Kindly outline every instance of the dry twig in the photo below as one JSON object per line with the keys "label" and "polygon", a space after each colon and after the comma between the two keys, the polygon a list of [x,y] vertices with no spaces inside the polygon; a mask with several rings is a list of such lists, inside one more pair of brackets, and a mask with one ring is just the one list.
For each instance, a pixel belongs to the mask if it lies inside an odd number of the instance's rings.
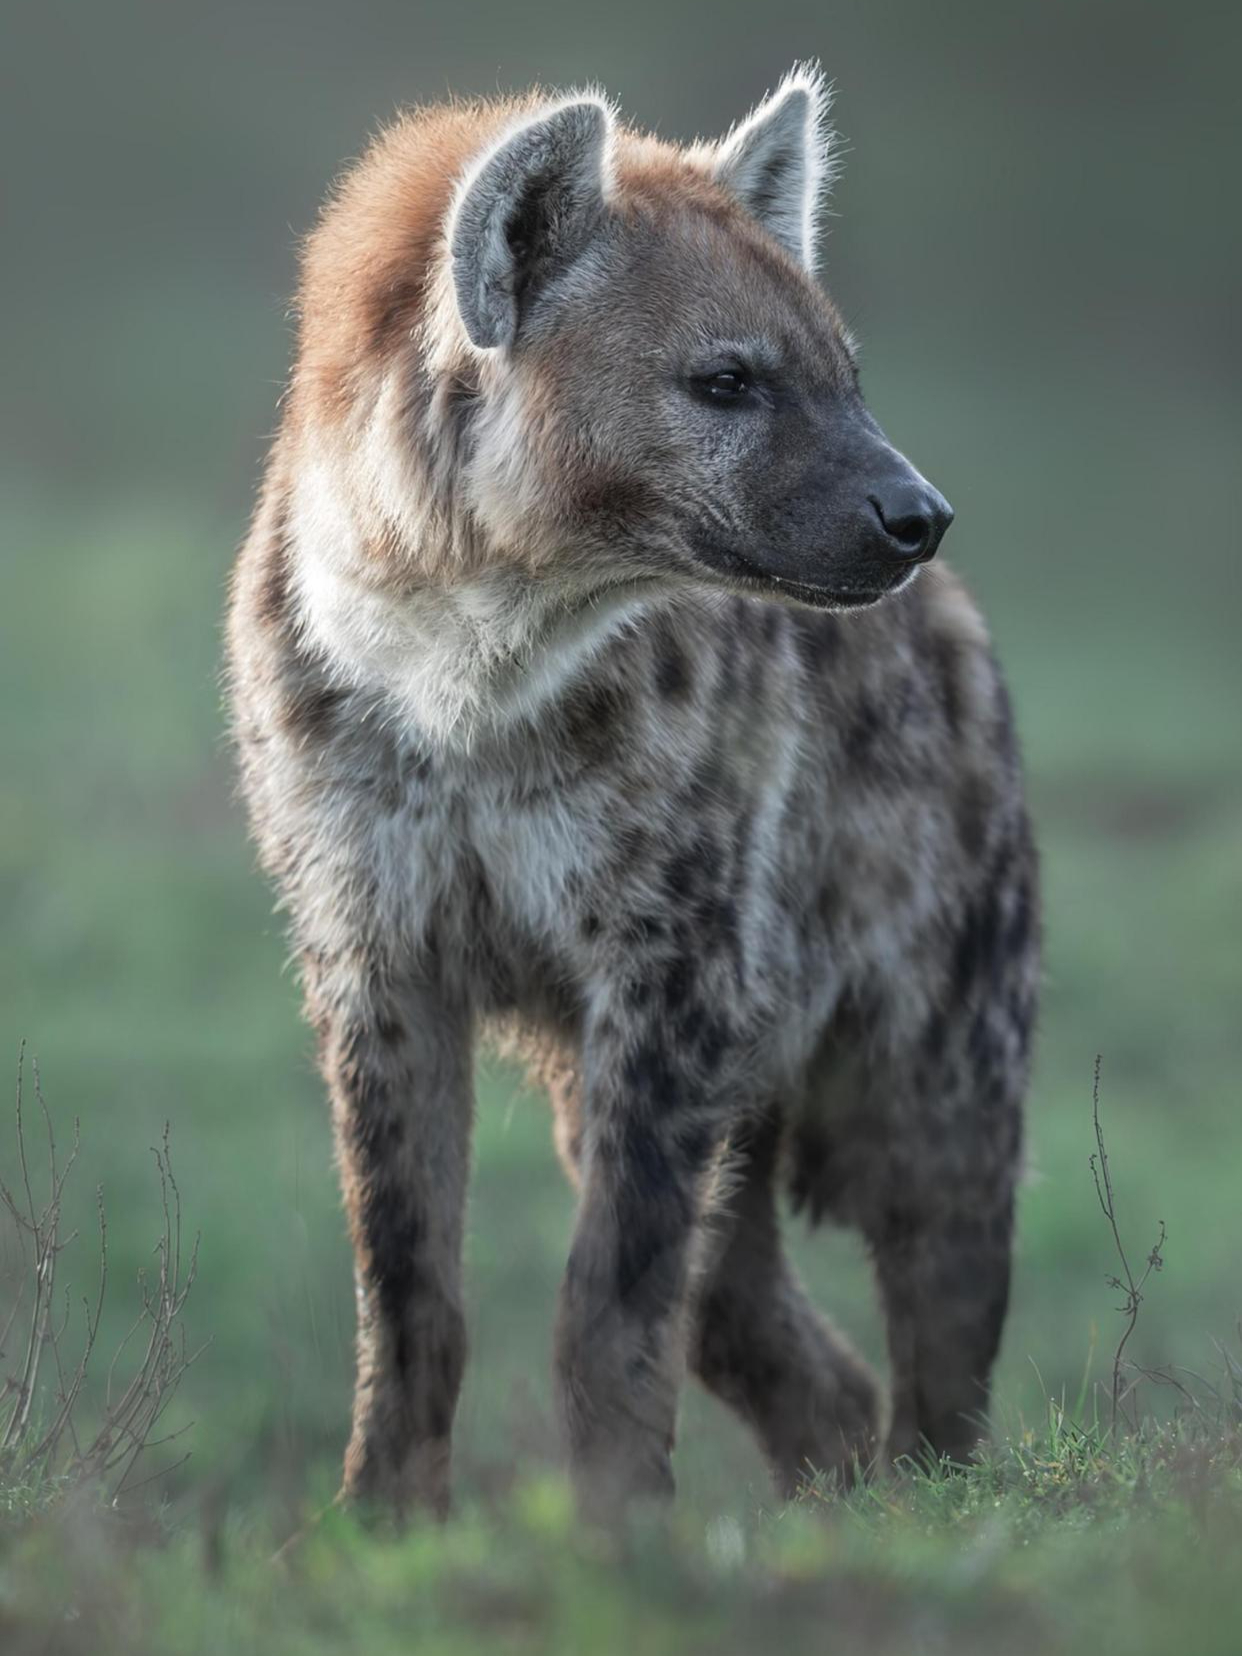
{"label": "dry twig", "polygon": [[1159,1220],[1157,1238],[1146,1259],[1145,1266],[1136,1278],[1132,1269],[1119,1231],[1114,1191],[1100,1113],[1100,1087],[1101,1059],[1098,1054],[1095,1060],[1092,1092],[1093,1122],[1097,1151],[1089,1159],[1099,1202],[1110,1229],[1123,1274],[1106,1277],[1107,1284],[1123,1294],[1123,1302],[1117,1309],[1127,1319],[1113,1359],[1111,1398],[1112,1409],[1111,1424],[1115,1434],[1119,1412],[1124,1420],[1123,1405],[1147,1371],[1136,1367],[1136,1379],[1123,1391],[1122,1378],[1126,1347],[1136,1327],[1145,1286],[1153,1271],[1160,1271],[1164,1264],[1162,1251],[1167,1235],[1164,1220]]}
{"label": "dry twig", "polygon": [[[155,1269],[139,1271],[140,1309],[108,1366],[101,1417],[92,1433],[82,1427],[83,1390],[96,1352],[109,1275],[108,1230],[101,1190],[96,1192],[99,1240],[99,1276],[93,1295],[82,1300],[81,1344],[75,1362],[65,1351],[74,1306],[66,1288],[63,1316],[57,1316],[57,1273],[59,1258],[77,1234],[61,1235],[65,1185],[79,1152],[79,1124],[75,1119],[70,1150],[62,1165],[36,1062],[30,1066],[46,1142],[46,1197],[36,1197],[27,1139],[24,1093],[25,1047],[19,1051],[15,1116],[18,1178],[13,1189],[0,1178],[0,1200],[17,1236],[20,1264],[11,1310],[0,1326],[0,1364],[6,1360],[9,1340],[25,1308],[14,1370],[0,1381],[0,1475],[102,1481],[114,1501],[126,1487],[143,1453],[178,1438],[185,1429],[153,1436],[186,1371],[204,1348],[189,1349],[181,1316],[197,1272],[198,1240],[183,1254],[181,1197],[172,1168],[168,1126],[154,1154],[160,1193],[162,1224],[154,1249]],[[142,1341],[141,1355],[122,1383],[126,1353],[136,1339]]]}

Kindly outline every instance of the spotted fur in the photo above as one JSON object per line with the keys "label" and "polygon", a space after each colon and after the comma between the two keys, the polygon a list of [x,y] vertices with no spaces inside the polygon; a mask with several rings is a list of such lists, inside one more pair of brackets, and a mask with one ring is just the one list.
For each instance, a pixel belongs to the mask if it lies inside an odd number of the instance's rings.
{"label": "spotted fur", "polygon": [[[847,1477],[886,1453],[970,1453],[1004,1316],[1037,968],[1036,873],[1008,699],[977,611],[947,569],[901,570],[851,546],[859,476],[897,458],[862,407],[848,343],[828,299],[808,276],[816,191],[827,174],[821,81],[803,68],[722,145],[683,151],[620,127],[598,97],[447,106],[403,117],[347,176],[306,248],[297,362],[253,526],[235,569],[229,635],[231,697],[243,782],[260,854],[287,910],[328,1090],[358,1275],[358,1378],[345,1488],[398,1510],[447,1508],[452,1417],[466,1357],[461,1268],[476,1042],[488,1028],[519,1049],[554,1098],[559,1150],[581,1195],[556,1326],[556,1386],[574,1477],[592,1506],[669,1489],[677,1390],[686,1366],[752,1426],[784,1491],[816,1467]],[[783,1251],[776,1209],[782,1186],[807,1216],[857,1226],[872,1252],[890,1331],[891,1406],[860,1359],[810,1304]],[[763,409],[737,420],[695,400],[686,377],[727,346],[766,376]]]}

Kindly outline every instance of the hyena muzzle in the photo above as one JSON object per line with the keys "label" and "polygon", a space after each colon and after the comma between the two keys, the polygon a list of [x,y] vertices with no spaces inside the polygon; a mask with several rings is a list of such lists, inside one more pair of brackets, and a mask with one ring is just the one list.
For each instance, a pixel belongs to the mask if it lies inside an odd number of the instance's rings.
{"label": "hyena muzzle", "polygon": [[[304,252],[297,361],[231,600],[230,683],[245,792],[262,858],[288,912],[326,1081],[357,1268],[358,1374],[345,1491],[397,1510],[447,1508],[451,1428],[467,1348],[461,1270],[476,1039],[489,1026],[517,1045],[554,1098],[558,1147],[580,1195],[556,1329],[555,1386],[576,1488],[594,1510],[669,1487],[677,1392],[687,1366],[753,1428],[783,1492],[817,1468],[842,1478],[905,1453],[967,1457],[978,1439],[1007,1301],[1013,1206],[1037,976],[1037,883],[1009,705],[978,612],[934,555],[952,512],[886,439],[862,403],[850,340],[812,273],[816,212],[833,164],[819,73],[802,67],[722,142],[680,149],[622,126],[595,94],[439,107],[402,117],[343,180]],[[782,1248],[780,1195],[808,1214],[856,1226],[871,1252],[887,1321],[892,1398],[807,1297]]]}

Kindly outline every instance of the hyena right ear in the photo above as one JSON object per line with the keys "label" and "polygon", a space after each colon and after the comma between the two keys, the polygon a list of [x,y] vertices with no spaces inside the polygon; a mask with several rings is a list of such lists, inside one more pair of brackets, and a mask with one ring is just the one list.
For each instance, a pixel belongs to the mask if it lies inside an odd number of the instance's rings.
{"label": "hyena right ear", "polygon": [[773,93],[725,138],[714,153],[712,170],[717,181],[735,195],[772,236],[808,270],[815,268],[817,221],[822,201],[838,172],[834,135],[827,123],[832,91],[816,63],[797,64]]}
{"label": "hyena right ear", "polygon": [[452,272],[458,308],[470,340],[481,349],[513,344],[524,315],[539,288],[567,269],[582,254],[605,215],[605,174],[612,117],[603,101],[577,98],[523,124],[484,155],[460,187],[452,215],[449,236]]}

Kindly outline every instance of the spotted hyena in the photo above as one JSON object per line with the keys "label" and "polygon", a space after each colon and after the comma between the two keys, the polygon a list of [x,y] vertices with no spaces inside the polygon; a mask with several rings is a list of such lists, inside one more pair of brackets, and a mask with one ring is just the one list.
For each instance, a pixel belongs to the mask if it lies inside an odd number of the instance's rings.
{"label": "spotted hyena", "polygon": [[[261,855],[288,912],[327,1085],[357,1267],[358,1371],[345,1491],[402,1510],[447,1506],[452,1420],[467,1351],[461,1270],[476,1038],[490,1027],[517,1045],[553,1095],[559,1149],[580,1196],[554,1338],[557,1397],[576,1487],[592,1507],[668,1488],[678,1389],[687,1367],[754,1430],[783,1492],[816,1467],[839,1475],[920,1448],[960,1458],[975,1444],[1006,1307],[1014,1194],[1038,971],[1035,867],[1008,699],[979,615],[956,578],[930,561],[953,514],[865,411],[849,335],[813,276],[816,210],[833,168],[821,76],[803,67],[722,141],[682,149],[622,126],[597,94],[432,107],[399,119],[344,178],[305,249],[297,362],[231,599],[231,686],[244,786]],[[783,1249],[777,1211],[782,1192],[810,1217],[856,1226],[872,1254],[889,1333],[891,1401],[839,1333],[811,1305]]]}

